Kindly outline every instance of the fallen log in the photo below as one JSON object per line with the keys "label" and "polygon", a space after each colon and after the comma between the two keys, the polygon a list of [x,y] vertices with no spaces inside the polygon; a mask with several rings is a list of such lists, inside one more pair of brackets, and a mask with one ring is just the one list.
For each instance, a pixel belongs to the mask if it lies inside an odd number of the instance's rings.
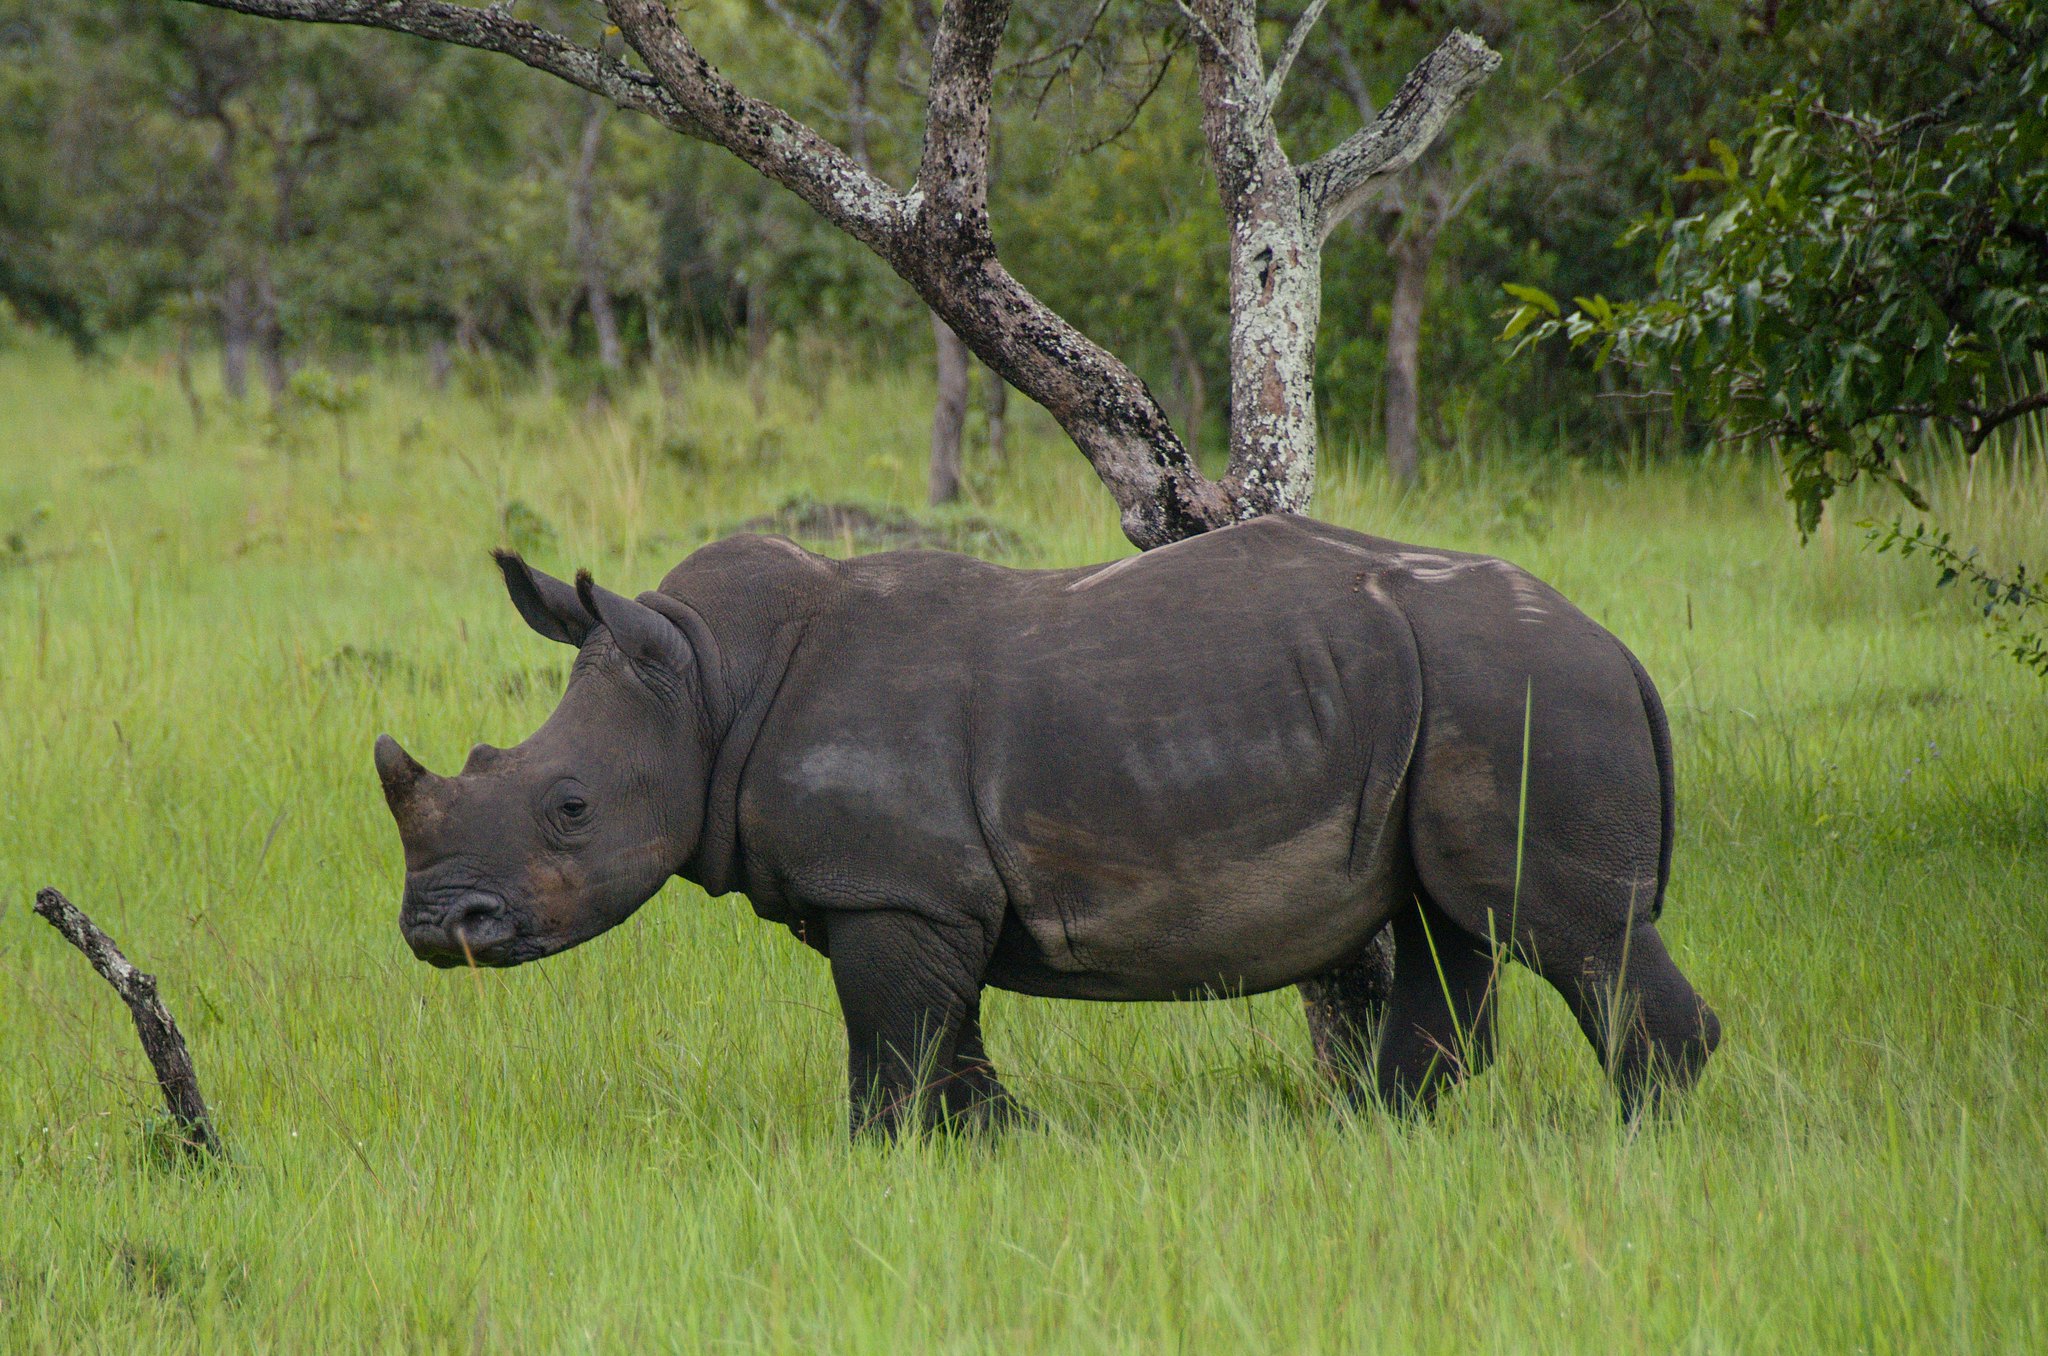
{"label": "fallen log", "polygon": [[217,1157],[224,1153],[200,1089],[187,1046],[173,1018],[159,997],[157,978],[134,967],[112,940],[58,890],[46,887],[37,893],[34,909],[79,950],[129,1007],[142,1045],[153,1068],[186,1153],[196,1157]]}

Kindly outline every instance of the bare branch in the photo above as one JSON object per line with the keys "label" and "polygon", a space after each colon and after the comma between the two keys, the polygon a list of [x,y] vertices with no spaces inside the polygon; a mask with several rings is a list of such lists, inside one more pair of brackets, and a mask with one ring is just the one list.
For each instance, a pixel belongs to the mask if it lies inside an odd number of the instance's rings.
{"label": "bare branch", "polygon": [[135,968],[110,938],[58,890],[48,887],[37,892],[34,910],[76,947],[128,1006],[143,1047],[156,1075],[170,1113],[183,1135],[182,1146],[194,1157],[219,1156],[223,1149],[213,1127],[188,1050],[176,1024],[159,996],[156,978]]}
{"label": "bare branch", "polygon": [[265,18],[371,27],[507,55],[634,111],[642,112],[694,138],[706,135],[655,80],[596,49],[576,44],[555,32],[495,11],[433,0],[187,0],[192,3]]}
{"label": "bare branch", "polygon": [[1329,0],[1310,0],[1309,4],[1299,17],[1286,38],[1266,80],[1266,97],[1269,105],[1277,103],[1292,65]]}
{"label": "bare branch", "polygon": [[1974,412],[1972,426],[1966,445],[1966,452],[1974,455],[1997,429],[2012,421],[2048,407],[2048,392],[2037,392],[2018,399],[1996,410]]}
{"label": "bare branch", "polygon": [[775,105],[742,93],[693,46],[676,24],[665,0],[607,0],[606,10],[655,77],[701,130],[696,134],[723,147],[771,179],[787,187],[830,222],[888,257],[906,225],[909,205],[903,197],[822,136]]}
{"label": "bare branch", "polygon": [[1483,80],[1499,66],[1501,58],[1481,38],[1454,30],[1410,74],[1394,98],[1372,123],[1299,171],[1304,192],[1316,219],[1319,240],[1364,201],[1374,180],[1407,167],[1423,153]]}
{"label": "bare branch", "polygon": [[794,192],[830,222],[880,251],[901,234],[907,215],[902,197],[804,124],[773,105],[743,94],[689,44],[660,0],[607,3],[606,9],[652,74],[500,11],[431,0],[188,0],[195,3],[268,18],[373,27],[508,55],[629,109],[648,114],[680,133],[719,145]]}

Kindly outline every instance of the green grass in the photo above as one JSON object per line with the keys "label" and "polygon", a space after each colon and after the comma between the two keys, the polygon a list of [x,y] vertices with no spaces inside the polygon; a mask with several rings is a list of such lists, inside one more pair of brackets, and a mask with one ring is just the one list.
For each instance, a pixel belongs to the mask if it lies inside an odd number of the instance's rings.
{"label": "green grass", "polygon": [[[1701,1087],[1674,1122],[1631,1139],[1560,1000],[1519,971],[1505,988],[1501,1062],[1421,1124],[1340,1114],[1315,1080],[1295,999],[1117,1007],[992,996],[985,1015],[994,1058],[1047,1127],[1003,1140],[850,1147],[843,1139],[842,1039],[823,963],[783,932],[678,883],[605,939],[533,968],[444,974],[413,962],[395,931],[399,852],[369,762],[380,729],[447,771],[473,741],[516,742],[552,707],[567,653],[532,636],[508,608],[484,550],[515,535],[542,565],[637,591],[690,549],[799,494],[916,507],[926,395],[912,378],[779,382],[758,416],[742,380],[714,366],[682,368],[604,412],[381,375],[347,425],[349,480],[325,414],[276,430],[211,398],[200,430],[167,367],[130,357],[86,370],[46,347],[16,347],[0,371],[0,1350],[1471,1351],[2043,1351],[2048,1335],[2048,688],[1983,642],[1967,601],[1933,589],[1922,565],[1860,551],[1854,500],[1802,551],[1763,469],[1741,461],[1647,468],[1454,454],[1405,499],[1374,474],[1327,469],[1319,514],[1399,538],[1500,552],[1550,579],[1640,652],[1673,710],[1682,803],[1665,935],[1728,1031]],[[151,1148],[155,1096],[114,996],[27,906],[43,883],[60,885],[166,984],[234,1158],[213,1172],[167,1167]],[[1036,565],[1124,553],[1107,497],[1041,417],[1027,417],[1008,465],[975,470],[972,505],[937,522]],[[1933,484],[1945,521],[2003,563],[2048,555],[2048,460],[2038,448]]]}

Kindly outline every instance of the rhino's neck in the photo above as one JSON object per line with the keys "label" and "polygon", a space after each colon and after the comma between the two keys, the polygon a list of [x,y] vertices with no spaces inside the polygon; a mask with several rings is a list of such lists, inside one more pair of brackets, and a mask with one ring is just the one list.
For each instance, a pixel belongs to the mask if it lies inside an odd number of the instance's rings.
{"label": "rhino's neck", "polygon": [[710,635],[698,656],[704,683],[708,753],[705,800],[697,845],[679,873],[715,896],[744,886],[737,834],[739,788],[745,766],[812,616],[827,603],[839,586],[839,565],[778,538],[739,537],[702,548],[671,572],[648,602],[674,617],[686,613]]}

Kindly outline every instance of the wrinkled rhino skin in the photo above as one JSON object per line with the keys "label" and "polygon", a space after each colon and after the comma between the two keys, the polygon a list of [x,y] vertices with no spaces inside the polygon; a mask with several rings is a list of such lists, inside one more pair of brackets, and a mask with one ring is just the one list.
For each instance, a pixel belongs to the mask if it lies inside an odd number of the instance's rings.
{"label": "wrinkled rhino skin", "polygon": [[909,1115],[992,1124],[1023,1117],[982,1050],[978,998],[985,985],[1050,997],[1141,1001],[1226,996],[1301,984],[1322,1065],[1356,1095],[1418,1106],[1489,1058],[1499,959],[1512,954],[1559,989],[1616,1082],[1629,1115],[1695,1077],[1719,1038],[1718,1022],[1671,960],[1655,927],[1671,860],[1672,794],[1668,729],[1653,685],[1623,645],[1541,582],[1499,559],[1403,546],[1295,516],[1260,519],[1098,567],[1021,572],[934,550],[828,561],[778,537],[741,536],[701,548],[638,600],[553,579],[500,552],[512,601],[537,632],[580,649],[563,702],[536,735],[509,751],[478,746],[460,776],[437,778],[381,736],[376,760],[407,851],[402,927],[418,955],[437,963],[519,964],[584,941],[625,918],[674,874],[750,902],[828,958],[848,1029],[853,1127],[893,1130]]}

